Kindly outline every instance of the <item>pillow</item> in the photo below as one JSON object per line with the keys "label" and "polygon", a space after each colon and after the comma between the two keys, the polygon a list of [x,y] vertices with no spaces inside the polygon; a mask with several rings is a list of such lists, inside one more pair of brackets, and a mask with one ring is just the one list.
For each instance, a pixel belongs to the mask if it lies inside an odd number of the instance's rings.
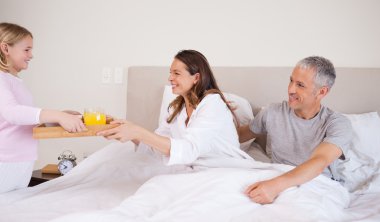
{"label": "pillow", "polygon": [[158,124],[159,124],[163,121],[166,121],[167,114],[168,110],[167,111],[169,104],[178,96],[172,93],[172,89],[171,85],[165,85],[164,92],[163,91],[163,96],[161,104],[160,112],[159,116],[159,120]]}
{"label": "pillow", "polygon": [[241,125],[246,125],[254,118],[251,105],[250,104],[245,98],[241,97],[231,93],[227,93],[225,92],[222,94],[226,97],[225,98],[235,110],[234,110],[236,117],[237,115],[238,120]]}
{"label": "pillow", "polygon": [[[225,92],[223,93],[226,99],[232,106],[232,107],[236,109],[234,111],[240,125],[247,125],[254,117],[250,103],[244,98],[231,93],[227,93]],[[253,139],[242,143],[240,143],[240,147],[242,150],[247,152],[250,147],[251,143],[255,140]]]}
{"label": "pillow", "polygon": [[347,158],[338,165],[338,170],[341,174],[346,182],[345,185],[350,192],[365,192],[366,187],[369,185],[368,183],[378,170],[380,162],[380,118],[377,112],[369,112],[371,113],[355,114],[344,114],[350,121],[352,125],[353,131],[352,145],[346,154]]}
{"label": "pillow", "polygon": [[[231,93],[223,93],[227,101],[230,101],[232,106],[236,108],[235,109],[234,111],[239,121],[240,125],[244,125],[248,124],[250,120],[254,118],[251,105],[250,104],[246,99]],[[159,118],[159,123],[163,122],[161,121],[166,121],[165,119],[167,116],[167,109],[169,105],[169,104],[178,96],[174,94],[173,95],[172,90],[170,85],[166,85],[164,91],[161,106]],[[240,148],[244,151],[248,149],[252,141],[253,140],[251,140],[244,143],[242,143]]]}
{"label": "pillow", "polygon": [[380,136],[379,138],[380,132],[380,118],[377,112],[369,112],[371,113],[345,115],[351,122],[353,129],[354,133],[353,142],[357,149],[367,155],[374,158],[375,162],[380,162]]}

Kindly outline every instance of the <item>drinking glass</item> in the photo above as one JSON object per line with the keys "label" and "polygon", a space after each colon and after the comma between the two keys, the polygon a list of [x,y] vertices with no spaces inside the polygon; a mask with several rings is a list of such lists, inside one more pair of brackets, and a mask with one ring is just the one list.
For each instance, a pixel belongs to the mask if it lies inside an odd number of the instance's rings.
{"label": "drinking glass", "polygon": [[83,117],[85,125],[102,125],[106,124],[106,114],[105,114],[103,109],[101,108],[87,108],[84,110],[84,114]]}

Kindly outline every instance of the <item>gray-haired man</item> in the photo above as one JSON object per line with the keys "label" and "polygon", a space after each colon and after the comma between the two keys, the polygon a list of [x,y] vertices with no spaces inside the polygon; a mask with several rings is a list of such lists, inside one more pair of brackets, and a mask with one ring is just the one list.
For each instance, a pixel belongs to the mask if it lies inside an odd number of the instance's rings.
{"label": "gray-haired man", "polygon": [[246,188],[246,194],[255,202],[263,204],[271,203],[281,192],[290,187],[300,185],[322,174],[341,182],[340,176],[336,171],[337,159],[344,159],[351,141],[352,128],[348,119],[342,115],[322,105],[321,101],[329,92],[334,83],[336,76],[333,64],[328,60],[322,57],[312,56],[299,61],[291,74],[288,89],[288,100],[277,104],[273,104],[261,111],[249,125],[238,128],[240,143],[263,134],[267,134],[267,149],[271,149],[273,162],[297,166],[292,170],[272,179],[255,183]]}

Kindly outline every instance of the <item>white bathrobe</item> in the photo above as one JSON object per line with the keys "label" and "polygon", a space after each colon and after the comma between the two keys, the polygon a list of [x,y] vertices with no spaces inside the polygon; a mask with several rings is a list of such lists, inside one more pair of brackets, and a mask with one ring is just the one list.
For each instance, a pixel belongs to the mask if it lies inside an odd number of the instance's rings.
{"label": "white bathrobe", "polygon": [[[218,94],[210,94],[203,99],[192,113],[187,125],[185,123],[187,116],[185,107],[181,111],[169,125],[166,120],[172,110],[168,111],[165,118],[160,124],[159,128],[154,132],[162,136],[169,137],[171,142],[170,157],[165,157],[155,151],[156,154],[162,156],[163,160],[169,165],[180,164],[190,164],[203,165],[209,161],[221,158],[251,159],[250,156],[240,149],[240,145],[238,139],[238,135],[233,120],[232,114],[224,102]],[[144,152],[154,150],[141,142],[137,149]]]}

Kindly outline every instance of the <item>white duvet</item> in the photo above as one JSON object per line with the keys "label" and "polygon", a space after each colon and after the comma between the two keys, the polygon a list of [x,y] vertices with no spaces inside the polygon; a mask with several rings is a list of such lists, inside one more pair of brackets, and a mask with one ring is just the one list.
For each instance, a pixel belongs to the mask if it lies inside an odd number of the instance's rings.
{"label": "white duvet", "polygon": [[162,163],[153,157],[134,152],[134,145],[131,143],[114,143],[105,147],[101,150],[93,154],[79,164],[74,169],[64,176],[41,184],[37,186],[2,194],[0,194],[0,222],[44,222],[70,213],[79,212],[84,212],[92,210],[108,209],[117,206],[126,198],[131,195],[146,181],[156,175],[191,171],[191,168],[183,166],[175,166],[169,167],[162,165]]}
{"label": "white duvet", "polygon": [[[225,168],[214,168],[209,161],[210,166],[206,168],[192,168],[183,166],[169,167],[152,157],[135,153],[130,145],[116,143],[104,148],[85,160],[64,177],[47,182],[35,187],[0,195],[0,221],[10,222],[15,221],[92,221],[234,221],[238,222],[245,221],[349,221],[347,211],[342,209],[349,205],[349,193],[336,182],[322,176],[318,177],[302,186],[290,188],[282,193],[273,204],[260,205],[253,202],[242,193],[248,185],[257,181],[271,178],[291,169],[293,167],[277,164],[269,164],[253,161],[243,161],[225,160]],[[361,218],[360,214],[350,214],[350,218]]]}
{"label": "white duvet", "polygon": [[55,221],[152,221],[257,221],[341,221],[343,213],[343,208],[348,204],[349,198],[348,193],[336,183],[328,179],[320,177],[305,185],[288,189],[277,198],[274,204],[266,205],[260,205],[252,202],[243,194],[244,188],[255,181],[271,178],[289,167],[276,166],[265,169],[238,169],[230,168],[210,169],[200,172],[184,174],[157,176],[147,182],[133,195],[125,200],[117,207],[110,210],[88,213],[76,214],[63,217]]}

